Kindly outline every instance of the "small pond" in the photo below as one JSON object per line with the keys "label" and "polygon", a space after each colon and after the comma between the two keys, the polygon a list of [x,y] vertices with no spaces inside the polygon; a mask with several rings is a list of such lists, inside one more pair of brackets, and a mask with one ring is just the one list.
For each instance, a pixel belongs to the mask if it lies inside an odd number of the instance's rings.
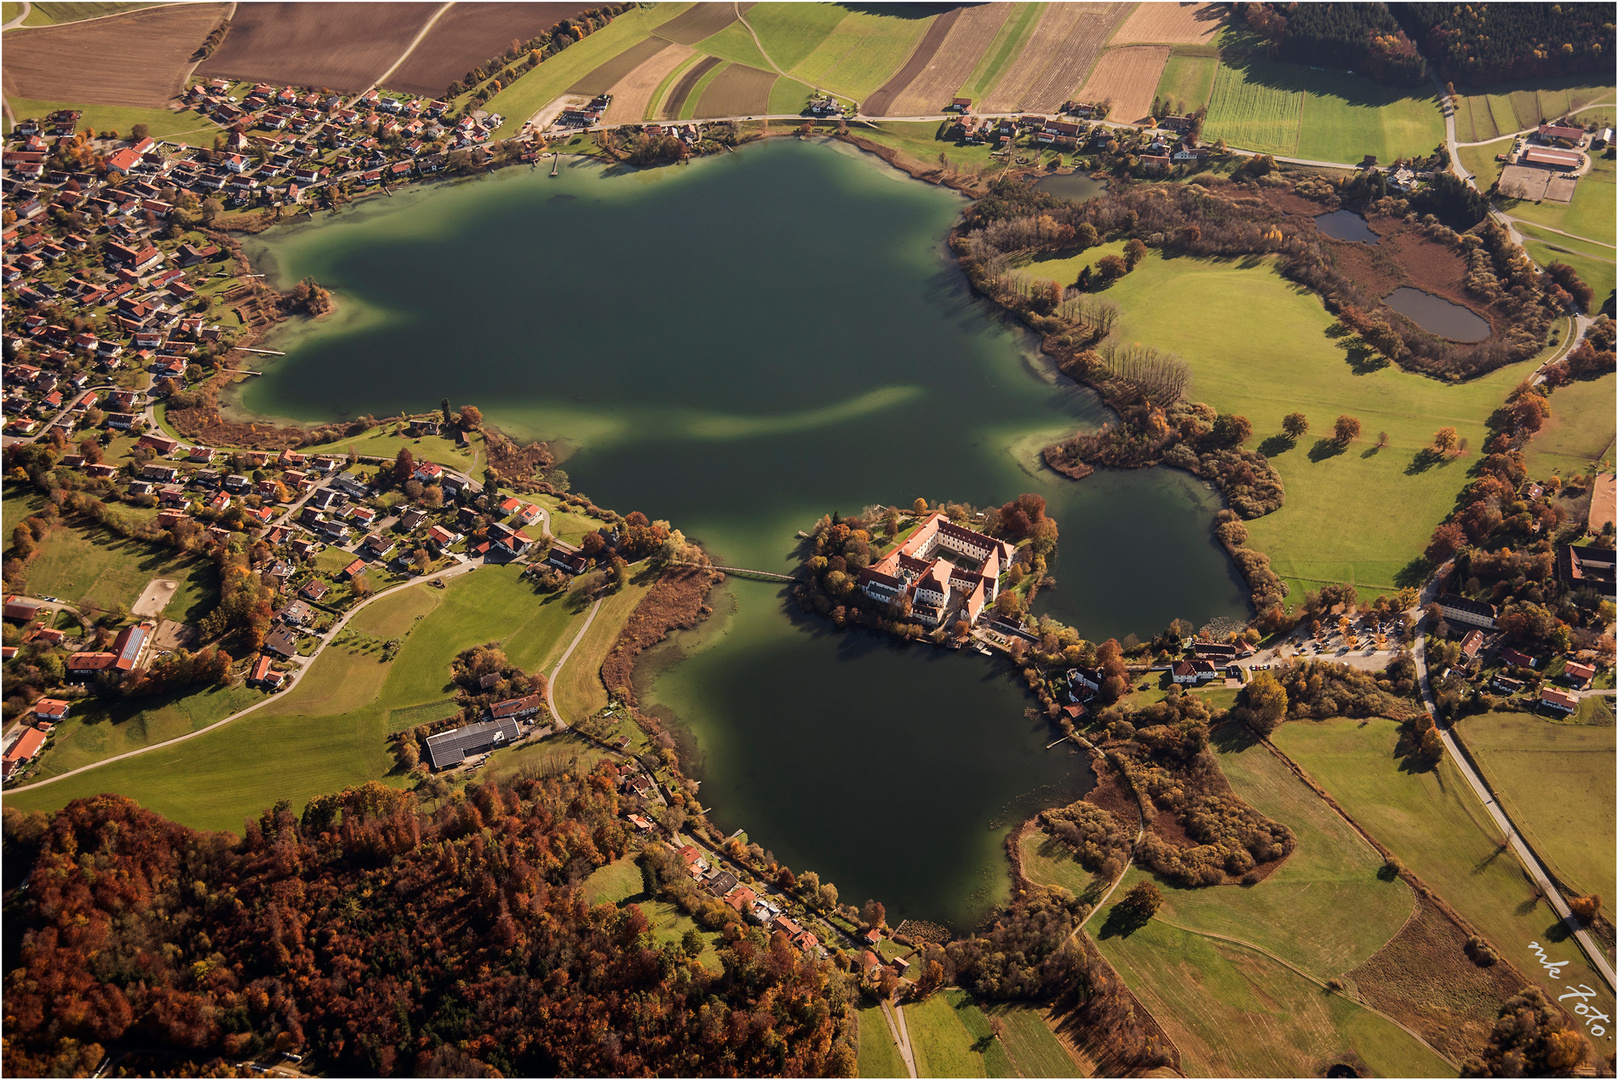
{"label": "small pond", "polygon": [[1483,341],[1490,335],[1491,327],[1487,321],[1468,308],[1429,293],[1410,287],[1401,287],[1386,298],[1385,302],[1389,307],[1410,319],[1423,329],[1449,340],[1469,343]]}
{"label": "small pond", "polygon": [[1347,210],[1338,210],[1333,212],[1316,216],[1314,221],[1319,231],[1334,239],[1346,241],[1361,242],[1375,245],[1380,237],[1369,227],[1363,215]]}
{"label": "small pond", "polygon": [[1082,172],[1075,171],[1067,174],[1051,174],[1038,179],[1034,184],[1035,188],[1059,198],[1077,202],[1081,202],[1100,195],[1106,190],[1107,181],[1096,179]]}

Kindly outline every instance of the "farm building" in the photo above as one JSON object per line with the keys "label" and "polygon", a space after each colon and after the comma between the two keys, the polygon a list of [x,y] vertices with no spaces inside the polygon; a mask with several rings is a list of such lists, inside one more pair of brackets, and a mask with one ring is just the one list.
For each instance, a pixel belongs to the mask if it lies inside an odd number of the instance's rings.
{"label": "farm building", "polygon": [[435,771],[461,764],[468,756],[486,752],[520,739],[520,731],[515,721],[510,719],[497,719],[475,723],[430,737],[426,741],[429,760]]}
{"label": "farm building", "polygon": [[1521,156],[1522,163],[1560,170],[1571,170],[1579,168],[1583,162],[1583,156],[1578,152],[1536,147],[1529,147]]}

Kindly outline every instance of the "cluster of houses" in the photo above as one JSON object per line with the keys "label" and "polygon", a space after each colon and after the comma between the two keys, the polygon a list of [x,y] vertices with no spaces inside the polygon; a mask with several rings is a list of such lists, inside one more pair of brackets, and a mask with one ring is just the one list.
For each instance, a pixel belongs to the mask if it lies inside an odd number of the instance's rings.
{"label": "cluster of houses", "polygon": [[1567,124],[1540,124],[1530,141],[1520,146],[1515,163],[1561,172],[1577,171],[1585,163],[1585,154],[1580,150],[1599,141],[1603,147],[1611,142],[1611,129],[1592,133],[1579,126]]}
{"label": "cluster of houses", "polygon": [[[1010,153],[1020,137],[1032,146],[1067,151],[1104,152],[1110,143],[1130,141],[1131,150],[1146,168],[1164,170],[1182,164],[1193,165],[1207,159],[1213,151],[1197,144],[1191,118],[1179,116],[1164,117],[1155,128],[1133,134],[1129,128],[1114,128],[1066,119],[1032,114],[1015,117],[983,118],[970,116],[970,99],[956,99],[967,104],[956,110],[963,114],[960,124],[959,143],[970,146],[991,145],[996,153]],[[1083,111],[1092,106],[1075,106]]]}
{"label": "cluster of houses", "polygon": [[761,896],[754,890],[742,884],[732,871],[711,864],[705,853],[695,845],[687,844],[676,851],[676,856],[696,883],[711,894],[723,900],[749,921],[786,936],[791,944],[803,951],[823,958],[828,954],[817,936],[785,911],[777,901],[768,896]]}
{"label": "cluster of houses", "polygon": [[943,513],[935,512],[926,517],[908,538],[859,574],[858,585],[866,595],[885,604],[902,597],[909,600],[912,615],[928,627],[936,627],[949,618],[963,619],[968,625],[975,625],[984,611],[998,596],[1000,575],[1008,569],[1016,553],[1015,545],[951,522]]}
{"label": "cluster of houses", "polygon": [[[1440,596],[1436,603],[1446,623],[1463,631],[1461,642],[1461,664],[1475,670],[1491,644],[1485,631],[1497,630],[1497,612],[1494,605],[1447,593]],[[1564,659],[1561,673],[1540,683],[1538,704],[1543,708],[1566,715],[1577,711],[1580,700],[1574,691],[1588,690],[1599,671],[1596,666],[1570,657]],[[1541,659],[1516,647],[1501,644],[1496,657],[1500,669],[1488,683],[1490,689],[1508,696],[1522,693],[1527,687],[1527,677],[1542,671]],[[1598,552],[1604,556],[1608,567],[1612,566],[1613,552],[1600,549],[1572,549]]]}

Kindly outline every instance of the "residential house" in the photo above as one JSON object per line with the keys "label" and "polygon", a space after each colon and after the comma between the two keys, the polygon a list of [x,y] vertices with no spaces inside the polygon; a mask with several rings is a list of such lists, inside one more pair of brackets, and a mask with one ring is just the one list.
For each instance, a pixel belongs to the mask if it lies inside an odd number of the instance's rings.
{"label": "residential house", "polygon": [[1570,713],[1576,711],[1578,707],[1578,698],[1571,694],[1549,687],[1544,687],[1541,692],[1539,700],[1541,704],[1557,710]]}
{"label": "residential house", "polygon": [[1514,648],[1509,647],[1502,650],[1500,654],[1500,659],[1505,665],[1524,668],[1533,669],[1537,666],[1537,659]]}
{"label": "residential house", "polygon": [[268,653],[285,659],[289,659],[297,654],[298,642],[296,633],[290,628],[283,626],[275,629],[269,633],[263,645],[263,650]]}
{"label": "residential house", "polygon": [[0,777],[7,779],[31,761],[40,753],[47,739],[46,733],[36,728],[31,727],[26,729],[0,760]]}
{"label": "residential house", "polygon": [[1494,605],[1449,593],[1439,596],[1437,603],[1441,613],[1447,622],[1491,630],[1496,628],[1496,609]]}

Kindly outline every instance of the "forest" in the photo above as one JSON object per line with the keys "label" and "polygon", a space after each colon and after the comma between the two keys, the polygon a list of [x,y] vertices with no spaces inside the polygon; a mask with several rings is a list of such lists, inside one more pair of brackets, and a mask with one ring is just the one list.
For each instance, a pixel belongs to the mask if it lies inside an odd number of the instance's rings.
{"label": "forest", "polygon": [[188,830],[113,794],[75,801],[53,817],[5,812],[8,880],[27,879],[6,912],[5,1042],[10,1075],[88,1075],[112,1054],[126,1072],[183,1075],[230,1071],[233,1062],[279,1051],[301,1053],[306,1070],[359,1075],[852,1075],[850,981],[837,968],[737,923],[727,924],[718,942],[722,971],[707,970],[676,943],[658,946],[639,906],[586,905],[578,882],[627,850],[613,779],[600,767],[589,775],[562,774],[469,786],[464,796],[430,801],[374,783],[313,800],[299,818],[283,802],[247,824],[243,838]]}
{"label": "forest", "polygon": [[1237,3],[1236,16],[1261,37],[1279,59],[1304,64],[1365,72],[1381,83],[1414,87],[1427,77],[1427,64],[1384,3]]}
{"label": "forest", "polygon": [[1499,3],[1477,4],[1445,3],[1402,3],[1391,6],[1394,16],[1442,76],[1465,86],[1483,86],[1499,82],[1592,71],[1612,76],[1615,34],[1612,5],[1596,3]]}

